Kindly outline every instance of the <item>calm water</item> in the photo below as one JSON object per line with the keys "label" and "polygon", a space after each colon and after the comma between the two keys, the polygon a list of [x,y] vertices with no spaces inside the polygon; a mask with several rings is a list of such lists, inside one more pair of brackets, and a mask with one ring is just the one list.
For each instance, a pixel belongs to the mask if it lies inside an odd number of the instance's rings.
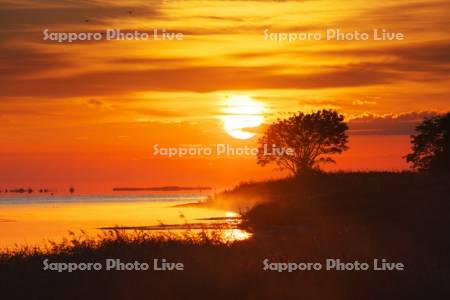
{"label": "calm water", "polygon": [[[57,242],[68,236],[69,231],[78,233],[82,230],[94,236],[102,231],[98,228],[104,227],[125,226],[154,226],[164,224],[204,223],[209,224],[214,221],[204,219],[229,217],[235,214],[232,212],[209,208],[189,207],[176,207],[176,205],[196,202],[205,200],[207,196],[190,194],[182,195],[160,195],[116,196],[118,195],[105,196],[0,196],[0,249],[10,248],[26,245],[41,246],[46,244],[50,240]],[[248,236],[245,232],[235,229],[231,229],[225,233],[229,239],[242,239]]]}

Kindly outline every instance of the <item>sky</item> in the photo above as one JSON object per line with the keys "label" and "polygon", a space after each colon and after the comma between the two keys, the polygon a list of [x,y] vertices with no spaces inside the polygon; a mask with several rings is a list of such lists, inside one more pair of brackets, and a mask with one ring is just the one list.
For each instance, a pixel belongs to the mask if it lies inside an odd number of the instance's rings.
{"label": "sky", "polygon": [[[299,1],[122,1],[100,0],[87,1],[49,0],[10,1],[0,0],[0,184],[0,188],[27,186],[65,187],[73,184],[87,191],[105,191],[114,186],[203,185],[223,188],[243,181],[275,178],[287,175],[270,167],[257,166],[255,157],[205,157],[171,158],[152,155],[153,146],[211,145],[221,143],[237,146],[254,146],[267,125],[294,112],[310,112],[320,109],[334,109],[345,116],[350,128],[350,150],[336,158],[337,164],[324,167],[329,170],[400,170],[409,168],[402,157],[409,152],[409,137],[417,123],[425,117],[450,110],[450,38],[450,4],[446,1],[373,1],[327,1],[323,0]],[[110,40],[63,42],[44,40],[44,29],[50,32],[101,33],[108,29],[119,29],[125,32],[151,32],[156,30],[183,34],[183,40]],[[311,40],[287,42],[265,39],[265,33],[322,33],[337,28],[344,32],[371,32],[375,29],[404,34],[404,40],[366,41]],[[239,128],[239,124],[247,124],[250,128]],[[252,138],[240,139],[247,133]],[[239,102],[250,103],[248,107]]]}

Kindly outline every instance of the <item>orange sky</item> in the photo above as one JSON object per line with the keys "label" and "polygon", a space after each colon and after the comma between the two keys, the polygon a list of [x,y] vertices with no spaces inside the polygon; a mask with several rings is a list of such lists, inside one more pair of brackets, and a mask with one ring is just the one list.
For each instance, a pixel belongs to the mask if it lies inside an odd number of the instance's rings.
{"label": "orange sky", "polygon": [[[383,169],[396,170],[408,167],[401,158],[409,151],[408,136],[423,116],[450,110],[449,60],[450,54],[448,1],[206,1],[136,1],[0,0],[0,187],[31,186],[41,185],[63,187],[74,184],[87,191],[105,191],[116,185],[208,185],[223,187],[245,180],[283,176],[278,172],[257,166],[254,158],[221,158],[171,159],[152,156],[152,145],[157,144],[169,146],[226,143],[237,145],[254,145],[265,125],[292,112],[331,108],[343,113],[350,125],[350,150],[337,159],[337,165],[326,168],[353,170]],[[42,40],[45,28],[52,32],[102,32],[109,28],[150,32],[155,28],[184,33],[183,41],[92,41],[65,43]],[[375,27],[402,33],[407,37],[401,41],[299,41],[290,43],[264,40],[264,29],[274,32],[323,32],[328,28],[339,28],[343,31],[371,32]],[[236,140],[224,130],[227,102],[234,97],[245,97],[261,104],[264,125],[252,129],[257,135],[249,140]]]}

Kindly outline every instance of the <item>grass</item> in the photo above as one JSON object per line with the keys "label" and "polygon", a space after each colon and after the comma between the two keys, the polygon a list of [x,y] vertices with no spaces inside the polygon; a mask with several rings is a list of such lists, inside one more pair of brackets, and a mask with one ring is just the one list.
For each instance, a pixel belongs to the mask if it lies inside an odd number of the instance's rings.
{"label": "grass", "polygon": [[[62,244],[54,244],[45,250],[27,249],[1,254],[0,259],[0,278],[2,299],[78,299],[82,298],[101,299],[342,299],[444,299],[448,291],[450,241],[448,230],[450,223],[449,176],[433,177],[411,173],[334,173],[258,183],[246,183],[215,197],[215,205],[239,208],[244,212],[245,226],[255,232],[251,240],[224,244],[218,232],[214,234],[186,231],[183,236],[171,234],[150,234],[144,231],[126,232],[113,230],[96,239],[74,234]],[[347,272],[325,271],[282,273],[264,271],[262,261],[266,258],[274,262],[323,262],[328,258],[339,258],[345,261],[371,262],[373,258],[384,258],[405,263],[407,270],[399,272]],[[186,271],[172,272],[142,271],[114,272],[108,271],[63,273],[42,271],[44,258],[57,262],[101,262],[108,258],[118,258],[124,261],[150,262],[155,258],[184,263]],[[242,201],[246,198],[251,199],[249,204]]]}

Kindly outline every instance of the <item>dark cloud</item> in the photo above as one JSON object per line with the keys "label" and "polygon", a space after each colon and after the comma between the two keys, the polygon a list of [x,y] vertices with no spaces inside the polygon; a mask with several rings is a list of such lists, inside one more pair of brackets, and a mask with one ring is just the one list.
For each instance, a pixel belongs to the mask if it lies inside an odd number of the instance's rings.
{"label": "dark cloud", "polygon": [[262,59],[267,58],[282,57],[294,59],[317,59],[317,57],[330,57],[335,58],[340,57],[351,58],[356,57],[362,61],[354,66],[357,68],[364,68],[369,71],[396,74],[397,79],[402,80],[418,81],[435,80],[443,80],[447,79],[450,72],[450,41],[446,40],[433,41],[418,43],[413,43],[366,48],[353,48],[330,50],[308,51],[304,50],[298,51],[258,52],[246,52],[238,53],[228,56],[232,59]]}
{"label": "dark cloud", "polygon": [[279,74],[280,67],[230,67],[226,66],[208,67],[192,67],[165,69],[154,69],[139,71],[114,71],[90,73],[65,77],[39,79],[5,80],[6,86],[0,92],[4,96],[32,96],[63,97],[93,95],[103,95],[120,94],[135,91],[180,91],[209,92],[223,90],[246,90],[263,88],[282,89],[309,89],[364,86],[385,83],[396,80],[396,75],[388,72],[375,70],[363,65],[354,65],[317,71],[310,74]]}
{"label": "dark cloud", "polygon": [[349,123],[350,133],[355,135],[409,135],[414,133],[414,130],[417,125],[426,118],[436,115],[436,112],[410,112],[412,113],[407,113],[395,115],[386,115],[382,116],[372,115],[368,115],[353,119]]}
{"label": "dark cloud", "polygon": [[96,99],[90,99],[86,102],[88,102],[88,105],[92,106],[97,107],[103,106],[105,104],[101,101]]}
{"label": "dark cloud", "polygon": [[359,48],[340,50],[331,50],[321,51],[320,54],[330,56],[359,56],[371,58],[371,57],[390,56],[399,60],[412,63],[416,62],[419,63],[421,62],[429,64],[439,64],[441,65],[450,63],[450,40],[436,40],[438,41],[433,41],[417,43],[413,43],[385,46],[366,48]]}
{"label": "dark cloud", "polygon": [[429,23],[426,25],[435,25],[437,22],[448,21],[448,13],[449,5],[448,1],[444,0],[432,1],[434,0],[424,0],[420,1],[403,3],[389,4],[378,8],[367,10],[364,15],[366,21],[372,21],[380,23],[385,22],[389,24],[396,24],[402,22],[417,22],[421,23],[424,22]]}
{"label": "dark cloud", "polygon": [[[160,1],[155,1],[149,2],[144,5],[125,5],[117,5],[117,3],[110,3],[103,1],[69,1],[65,0],[59,1],[51,1],[39,2],[39,6],[34,7],[30,6],[5,5],[0,8],[0,25],[3,30],[17,30],[21,28],[36,28],[57,27],[77,24],[81,25],[86,23],[86,19],[90,24],[107,24],[112,18],[149,17],[154,18],[162,15],[158,9]],[[134,12],[130,17],[129,11]]]}
{"label": "dark cloud", "polygon": [[12,80],[17,77],[30,76],[36,75],[40,73],[52,70],[69,68],[75,65],[74,61],[60,55],[55,54],[55,53],[39,51],[34,49],[25,47],[19,48],[2,46],[0,49],[0,80],[5,81]]}
{"label": "dark cloud", "polygon": [[385,28],[394,31],[399,31],[405,33],[407,38],[419,34],[433,34],[439,32],[444,36],[450,32],[449,4],[447,0],[419,0],[417,1],[397,1],[397,3],[378,1],[376,6],[370,5],[351,16],[339,21],[340,27],[360,30],[378,28]]}
{"label": "dark cloud", "polygon": [[324,52],[323,55],[361,57],[367,60],[371,58],[390,57],[390,59],[385,59],[385,62],[377,63],[370,63],[375,67],[387,71],[396,72],[400,72],[403,80],[411,80],[415,81],[447,79],[450,72],[450,41],[445,40],[422,43],[416,43],[404,45],[365,49],[341,50]]}
{"label": "dark cloud", "polygon": [[[182,67],[195,64],[200,59],[182,58],[159,58],[131,57],[104,60],[112,64],[112,68],[120,69],[117,64],[129,65],[130,70],[135,65],[152,67],[154,70],[138,71],[118,71],[91,73],[64,78],[41,80],[22,80],[15,82],[14,77],[33,76],[46,71],[60,69],[67,69],[75,66],[77,62],[60,54],[39,51],[31,48],[0,48],[0,78],[6,82],[10,81],[12,85],[2,92],[11,96],[16,84],[36,91],[38,95],[43,95],[35,85],[41,82],[44,88],[53,86],[52,82],[66,88],[68,93],[79,83],[88,80],[79,91],[92,89],[88,86],[98,85],[101,91],[109,94],[102,88],[107,85],[107,81],[116,82],[116,87],[126,90],[133,86],[138,90],[166,90],[172,88],[176,90],[209,91],[233,89],[269,88],[306,89],[336,87],[360,86],[391,82],[395,80],[426,80],[447,79],[450,71],[450,41],[438,41],[430,43],[424,43],[367,49],[329,50],[317,53],[323,56],[340,56],[357,57],[368,60],[378,57],[392,57],[384,62],[369,62],[330,68],[323,66],[308,74],[297,74],[283,75],[278,73],[286,66],[258,67]],[[247,53],[235,54],[241,58],[272,56],[279,55],[304,56],[304,53],[289,52],[283,53]],[[112,93],[118,93],[115,87],[110,87]],[[25,91],[21,91],[18,95],[30,95]],[[412,76],[414,72],[424,74],[421,76]],[[173,80],[174,76],[182,78],[178,81]]]}

